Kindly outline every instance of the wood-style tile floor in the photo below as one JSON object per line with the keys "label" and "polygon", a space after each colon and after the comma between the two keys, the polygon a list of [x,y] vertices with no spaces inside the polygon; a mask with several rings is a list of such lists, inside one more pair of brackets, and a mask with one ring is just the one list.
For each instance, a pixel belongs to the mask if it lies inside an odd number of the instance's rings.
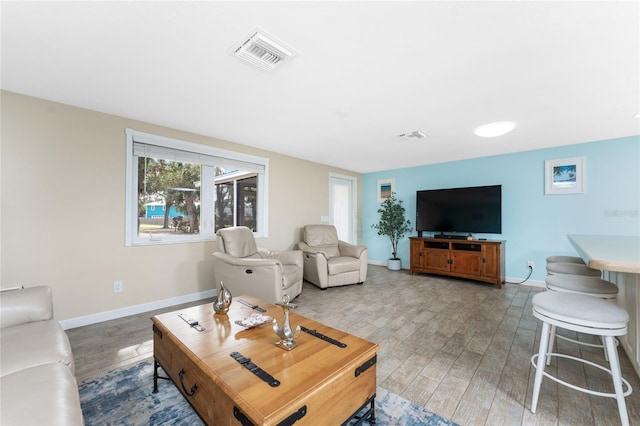
{"label": "wood-style tile floor", "polygon": [[[615,399],[592,396],[560,386],[548,379],[544,380],[536,415],[529,412],[533,374],[530,358],[537,350],[541,326],[531,312],[531,298],[542,289],[523,285],[506,284],[501,290],[486,284],[418,274],[412,276],[406,271],[389,271],[384,267],[370,265],[366,284],[321,290],[305,281],[303,292],[294,302],[298,304],[296,312],[380,344],[377,371],[379,385],[462,425],[520,425],[547,424],[570,425],[615,425],[620,423]],[[88,326],[67,330],[74,351],[77,381],[103,374],[115,368],[152,358],[152,334],[150,317],[158,313],[180,309],[175,307]],[[612,386],[607,375],[594,367],[561,359],[552,363],[550,369],[566,381],[611,393]],[[631,424],[640,425],[640,380],[621,347],[619,351],[623,375],[635,389],[626,401]],[[605,365],[602,350],[558,340],[559,350]],[[592,341],[591,337],[580,335],[581,340]]]}

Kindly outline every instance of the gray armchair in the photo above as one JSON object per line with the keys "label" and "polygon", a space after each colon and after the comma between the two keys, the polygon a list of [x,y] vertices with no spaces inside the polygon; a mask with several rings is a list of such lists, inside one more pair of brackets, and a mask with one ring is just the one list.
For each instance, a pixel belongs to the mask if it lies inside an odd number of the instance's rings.
{"label": "gray armchair", "polygon": [[283,296],[287,295],[292,300],[302,292],[303,270],[302,252],[297,250],[285,251],[272,251],[257,247],[252,231],[245,226],[220,229],[216,232],[219,251],[212,253],[214,265],[214,276],[216,288],[221,280],[234,297],[244,294],[253,296],[270,303],[282,302]]}
{"label": "gray armchair", "polygon": [[303,232],[303,240],[297,246],[303,251],[304,265],[304,279],[323,289],[330,287],[351,284],[361,284],[366,281],[368,261],[368,252],[365,246],[351,244],[338,240],[336,228],[332,225],[305,225]]}

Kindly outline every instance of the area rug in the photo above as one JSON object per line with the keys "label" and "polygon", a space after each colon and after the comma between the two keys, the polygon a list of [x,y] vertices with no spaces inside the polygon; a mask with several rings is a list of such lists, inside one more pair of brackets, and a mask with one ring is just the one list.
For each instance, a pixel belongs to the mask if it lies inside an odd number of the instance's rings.
{"label": "area rug", "polygon": [[[153,362],[144,361],[132,366],[114,370],[102,377],[83,381],[79,385],[81,404],[86,426],[103,425],[178,425],[201,426],[203,422],[173,384],[169,381],[163,380],[159,382],[160,391],[156,394],[152,393],[153,383]],[[376,400],[376,425],[411,426],[447,426],[456,424],[378,386]]]}

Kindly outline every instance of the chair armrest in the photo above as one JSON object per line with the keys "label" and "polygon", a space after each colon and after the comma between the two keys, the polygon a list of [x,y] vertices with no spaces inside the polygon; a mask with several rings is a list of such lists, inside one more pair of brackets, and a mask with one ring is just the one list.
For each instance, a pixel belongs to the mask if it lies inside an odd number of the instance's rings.
{"label": "chair armrest", "polygon": [[273,266],[283,263],[277,259],[271,258],[238,258],[225,253],[219,252],[215,252],[211,255],[231,265],[245,267]]}
{"label": "chair armrest", "polygon": [[303,267],[303,262],[302,251],[298,250],[273,251],[259,248],[258,251],[260,255],[267,258],[276,259],[280,261],[284,265],[295,265],[301,268]]}
{"label": "chair armrest", "polygon": [[310,254],[316,256],[321,256],[326,260],[327,258],[323,248],[319,248],[310,246],[303,242],[299,242],[298,245],[299,249],[305,254]]}
{"label": "chair armrest", "polygon": [[367,247],[362,245],[354,245],[343,241],[339,241],[339,249],[342,256],[349,256],[353,257],[358,258],[367,250]]}
{"label": "chair armrest", "polygon": [[21,324],[38,321],[51,320],[53,316],[52,294],[49,286],[37,286],[23,289],[7,291],[0,294],[0,327],[5,328]]}
{"label": "chair armrest", "polygon": [[280,261],[276,259],[246,258],[237,258],[221,252],[214,252],[212,256],[213,264],[213,277],[216,285],[222,281],[234,297],[242,295],[250,295],[271,303],[281,302],[283,297],[283,275],[284,267]]}
{"label": "chair armrest", "polygon": [[328,260],[326,254],[318,249],[310,246],[303,242],[299,242],[298,245],[303,254],[303,263],[304,261],[303,271],[304,279],[313,283],[323,289],[328,288]]}

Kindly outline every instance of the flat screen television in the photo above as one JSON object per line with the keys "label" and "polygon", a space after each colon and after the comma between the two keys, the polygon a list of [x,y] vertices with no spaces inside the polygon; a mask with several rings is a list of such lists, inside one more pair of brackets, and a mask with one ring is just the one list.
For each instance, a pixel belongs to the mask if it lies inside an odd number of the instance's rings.
{"label": "flat screen television", "polygon": [[501,234],[501,184],[500,185],[486,186],[429,190],[418,190],[416,197],[416,230],[419,236],[424,232],[440,233],[436,236],[448,236],[462,233],[466,234],[475,233]]}

